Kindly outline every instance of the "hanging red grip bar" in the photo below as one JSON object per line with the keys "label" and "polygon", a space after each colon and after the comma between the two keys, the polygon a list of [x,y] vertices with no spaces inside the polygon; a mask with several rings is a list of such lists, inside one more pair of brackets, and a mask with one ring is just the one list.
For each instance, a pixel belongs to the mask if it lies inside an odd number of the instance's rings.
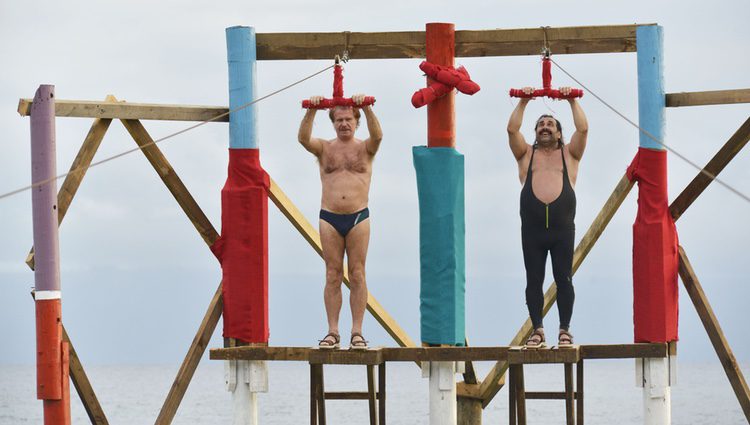
{"label": "hanging red grip bar", "polygon": [[358,107],[372,105],[375,103],[375,98],[371,96],[366,96],[363,102],[357,106],[352,98],[345,98],[343,94],[343,69],[341,65],[337,64],[334,67],[333,98],[329,99],[322,99],[318,105],[312,105],[309,100],[302,100],[302,107],[306,109],[326,109],[338,106],[353,107]]}
{"label": "hanging red grip bar", "polygon": [[531,94],[524,93],[522,89],[510,89],[510,96],[513,97],[523,98],[546,97],[554,99],[569,99],[582,97],[584,93],[582,89],[571,89],[570,93],[566,95],[561,94],[559,90],[551,88],[551,61],[548,55],[545,55],[542,62],[543,68],[542,76],[543,78],[543,88],[534,90]]}

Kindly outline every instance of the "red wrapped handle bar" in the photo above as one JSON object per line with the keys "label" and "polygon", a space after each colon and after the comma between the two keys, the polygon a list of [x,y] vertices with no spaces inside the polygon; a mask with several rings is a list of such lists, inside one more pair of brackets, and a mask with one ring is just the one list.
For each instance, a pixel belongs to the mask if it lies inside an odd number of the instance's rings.
{"label": "red wrapped handle bar", "polygon": [[371,96],[366,96],[363,101],[359,106],[355,104],[352,98],[348,98],[338,97],[331,99],[322,99],[318,105],[314,106],[311,104],[309,100],[302,100],[302,107],[306,109],[325,109],[332,108],[338,106],[353,107],[372,106],[375,102],[375,98]]}
{"label": "red wrapped handle bar", "polygon": [[535,90],[530,94],[526,95],[522,89],[510,89],[509,93],[511,97],[524,98],[547,97],[555,99],[567,99],[578,98],[583,97],[583,90],[579,89],[571,89],[570,93],[566,95],[561,94],[558,89],[539,89]]}

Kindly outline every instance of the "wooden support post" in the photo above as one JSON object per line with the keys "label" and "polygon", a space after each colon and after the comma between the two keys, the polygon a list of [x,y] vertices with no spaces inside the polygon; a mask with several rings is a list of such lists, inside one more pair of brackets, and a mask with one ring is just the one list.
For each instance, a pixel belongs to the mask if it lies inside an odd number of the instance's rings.
{"label": "wooden support post", "polygon": [[316,380],[316,393],[317,403],[318,421],[319,425],[326,425],[325,402],[324,377],[323,370],[324,365],[322,364],[310,365],[315,368]]}
{"label": "wooden support post", "polygon": [[523,364],[512,365],[514,366],[516,377],[516,398],[518,421],[518,425],[526,425],[526,408],[525,403],[526,397],[525,390],[524,371]]}
{"label": "wooden support post", "polygon": [[577,362],[576,369],[576,389],[577,411],[577,418],[576,425],[584,425],[584,416],[583,412],[584,400],[584,363],[583,358]]}
{"label": "wooden support post", "polygon": [[222,287],[220,283],[209,305],[206,313],[203,319],[183,361],[155,422],[156,425],[167,425],[171,423],[193,376],[195,371],[206,348],[221,316],[222,306]]}
{"label": "wooden support post", "polygon": [[[69,356],[69,374],[85,410],[92,424],[97,425],[108,425],[108,421],[88,378],[66,330],[63,323],[61,324],[62,332],[62,341],[68,346]],[[34,298],[34,292],[31,292],[32,298]]]}
{"label": "wooden support post", "polygon": [[750,118],[748,118],[738,129],[706,165],[703,169],[710,175],[699,172],[674,201],[670,206],[670,213],[676,222],[686,210],[708,186],[714,181],[709,175],[717,176],[750,140]]}
{"label": "wooden support post", "polygon": [[457,415],[458,425],[481,425],[482,421],[482,401],[479,399],[460,396],[457,397]]}
{"label": "wooden support post", "polygon": [[[627,177],[623,176],[579,243],[574,253],[572,273],[575,273],[593,247],[634,185]],[[488,405],[500,389],[502,380],[508,366],[506,361],[499,361],[493,367],[480,385],[480,394],[483,400],[483,408]],[[509,345],[514,346],[522,345],[523,341],[531,334],[532,330],[531,322],[528,318]],[[553,281],[544,296],[544,302],[543,315],[547,313],[556,299],[556,286]]]}
{"label": "wooden support post", "polygon": [[378,425],[378,410],[376,405],[377,393],[378,389],[375,383],[375,376],[374,365],[366,365],[367,382],[368,392],[368,401],[369,413],[370,425]]}
{"label": "wooden support post", "polygon": [[45,424],[62,425],[70,424],[69,364],[68,345],[62,340],[62,317],[57,199],[56,167],[55,108],[55,90],[53,85],[40,85],[36,92],[31,111],[30,127],[31,137],[31,160],[32,182],[36,185],[32,193],[33,237],[38,253],[38,263],[34,271],[36,331],[36,394],[38,399],[43,401],[43,415]]}
{"label": "wooden support post", "polygon": [[705,328],[735,394],[741,406],[746,419],[750,422],[750,390],[739,365],[724,335],[719,323],[683,248],[679,246],[679,274],[688,293]]}
{"label": "wooden support post", "polygon": [[310,366],[310,425],[317,425],[317,376],[314,368],[312,364]]}
{"label": "wooden support post", "polygon": [[571,363],[564,363],[565,398],[566,416],[566,421],[567,425],[575,425],[575,407],[574,400],[575,394],[574,394],[573,371],[572,372],[573,364]]}
{"label": "wooden support post", "polygon": [[132,120],[126,119],[121,121],[136,143],[140,146],[142,151],[157,173],[195,227],[207,245],[211,246],[219,236],[214,228],[173,168],[139,120]]}
{"label": "wooden support post", "polygon": [[[89,166],[111,122],[111,119],[95,119],[76,157],[71,165],[69,173],[63,182],[57,195],[57,226],[61,224]],[[68,346],[69,374],[71,379],[86,412],[92,424],[108,424],[106,416],[99,402],[77,354],[64,326],[61,324],[62,334],[62,340]],[[26,263],[34,271],[34,248],[32,247],[27,257]],[[106,97],[106,101],[116,101],[115,97],[110,95]],[[27,115],[31,112],[31,105],[29,101]]]}
{"label": "wooden support post", "polygon": [[384,362],[378,366],[378,405],[380,425],[386,425],[386,363]]}

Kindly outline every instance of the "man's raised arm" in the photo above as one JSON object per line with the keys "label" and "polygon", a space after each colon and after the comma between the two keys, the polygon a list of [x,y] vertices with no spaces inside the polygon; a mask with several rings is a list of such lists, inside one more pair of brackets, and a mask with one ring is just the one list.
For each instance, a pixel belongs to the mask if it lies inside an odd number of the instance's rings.
{"label": "man's raised arm", "polygon": [[[368,153],[374,156],[378,151],[382,138],[382,130],[378,120],[373,111],[371,106],[367,105],[361,108],[365,116],[369,134],[369,138],[365,140],[365,147]],[[361,105],[365,98],[364,94],[359,94],[352,97],[352,98],[356,105]]]}
{"label": "man's raised arm", "polygon": [[[312,138],[312,131],[314,120],[317,110],[312,108],[307,110],[302,120],[298,133],[298,141],[305,149],[316,156],[320,156],[323,150],[322,139]],[[310,100],[313,105],[315,105],[320,102],[321,97],[312,97]]]}
{"label": "man's raised arm", "polygon": [[[575,128],[576,129],[572,136],[568,149],[572,157],[580,161],[583,155],[587,143],[588,127],[587,119],[579,103],[575,98],[568,100],[570,104]],[[561,92],[564,90],[561,87]]]}
{"label": "man's raised arm", "polygon": [[[519,102],[510,117],[507,128],[510,148],[517,161],[520,161],[527,152],[529,147],[524,138],[520,130],[526,105],[528,104],[529,98],[521,98]],[[524,90],[528,89],[534,91],[530,88],[524,88]]]}

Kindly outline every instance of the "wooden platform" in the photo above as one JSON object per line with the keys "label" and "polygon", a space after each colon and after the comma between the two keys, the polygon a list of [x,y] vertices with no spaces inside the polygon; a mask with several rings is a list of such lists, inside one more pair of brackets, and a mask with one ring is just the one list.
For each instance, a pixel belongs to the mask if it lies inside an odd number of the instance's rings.
{"label": "wooden platform", "polygon": [[[210,349],[210,360],[300,361],[307,361],[310,365],[311,402],[310,409],[310,423],[316,425],[326,425],[325,400],[368,400],[370,425],[385,424],[386,400],[385,370],[387,362],[476,361],[505,361],[509,364],[510,378],[509,392],[510,424],[526,424],[526,399],[564,400],[566,407],[566,424],[583,425],[583,359],[663,358],[668,356],[668,344],[662,343],[643,344],[588,345],[576,345],[562,348],[554,347],[529,349],[517,346],[477,347],[375,347],[367,350],[327,349],[304,347],[283,347],[249,346]],[[323,365],[366,365],[367,371],[368,391],[335,393],[324,391]],[[565,392],[529,392],[525,390],[523,367],[527,364],[564,364]],[[576,377],[574,386],[573,369],[575,364]],[[376,365],[378,369],[376,384],[375,369]]]}
{"label": "wooden platform", "polygon": [[[668,356],[667,343],[640,343],[638,344],[588,345],[577,345],[572,348],[564,348],[522,349],[518,347],[501,346],[493,347],[377,347],[362,351],[342,349],[338,350],[325,350],[307,347],[236,347],[210,349],[210,360],[256,360],[279,361],[302,361],[319,364],[353,364],[370,365],[388,362],[453,361],[507,361],[513,358],[519,363],[524,363],[527,358],[529,363],[545,362],[540,359],[549,359],[548,363],[576,362],[583,359],[661,358]],[[554,359],[569,359],[565,361],[550,361]]]}

